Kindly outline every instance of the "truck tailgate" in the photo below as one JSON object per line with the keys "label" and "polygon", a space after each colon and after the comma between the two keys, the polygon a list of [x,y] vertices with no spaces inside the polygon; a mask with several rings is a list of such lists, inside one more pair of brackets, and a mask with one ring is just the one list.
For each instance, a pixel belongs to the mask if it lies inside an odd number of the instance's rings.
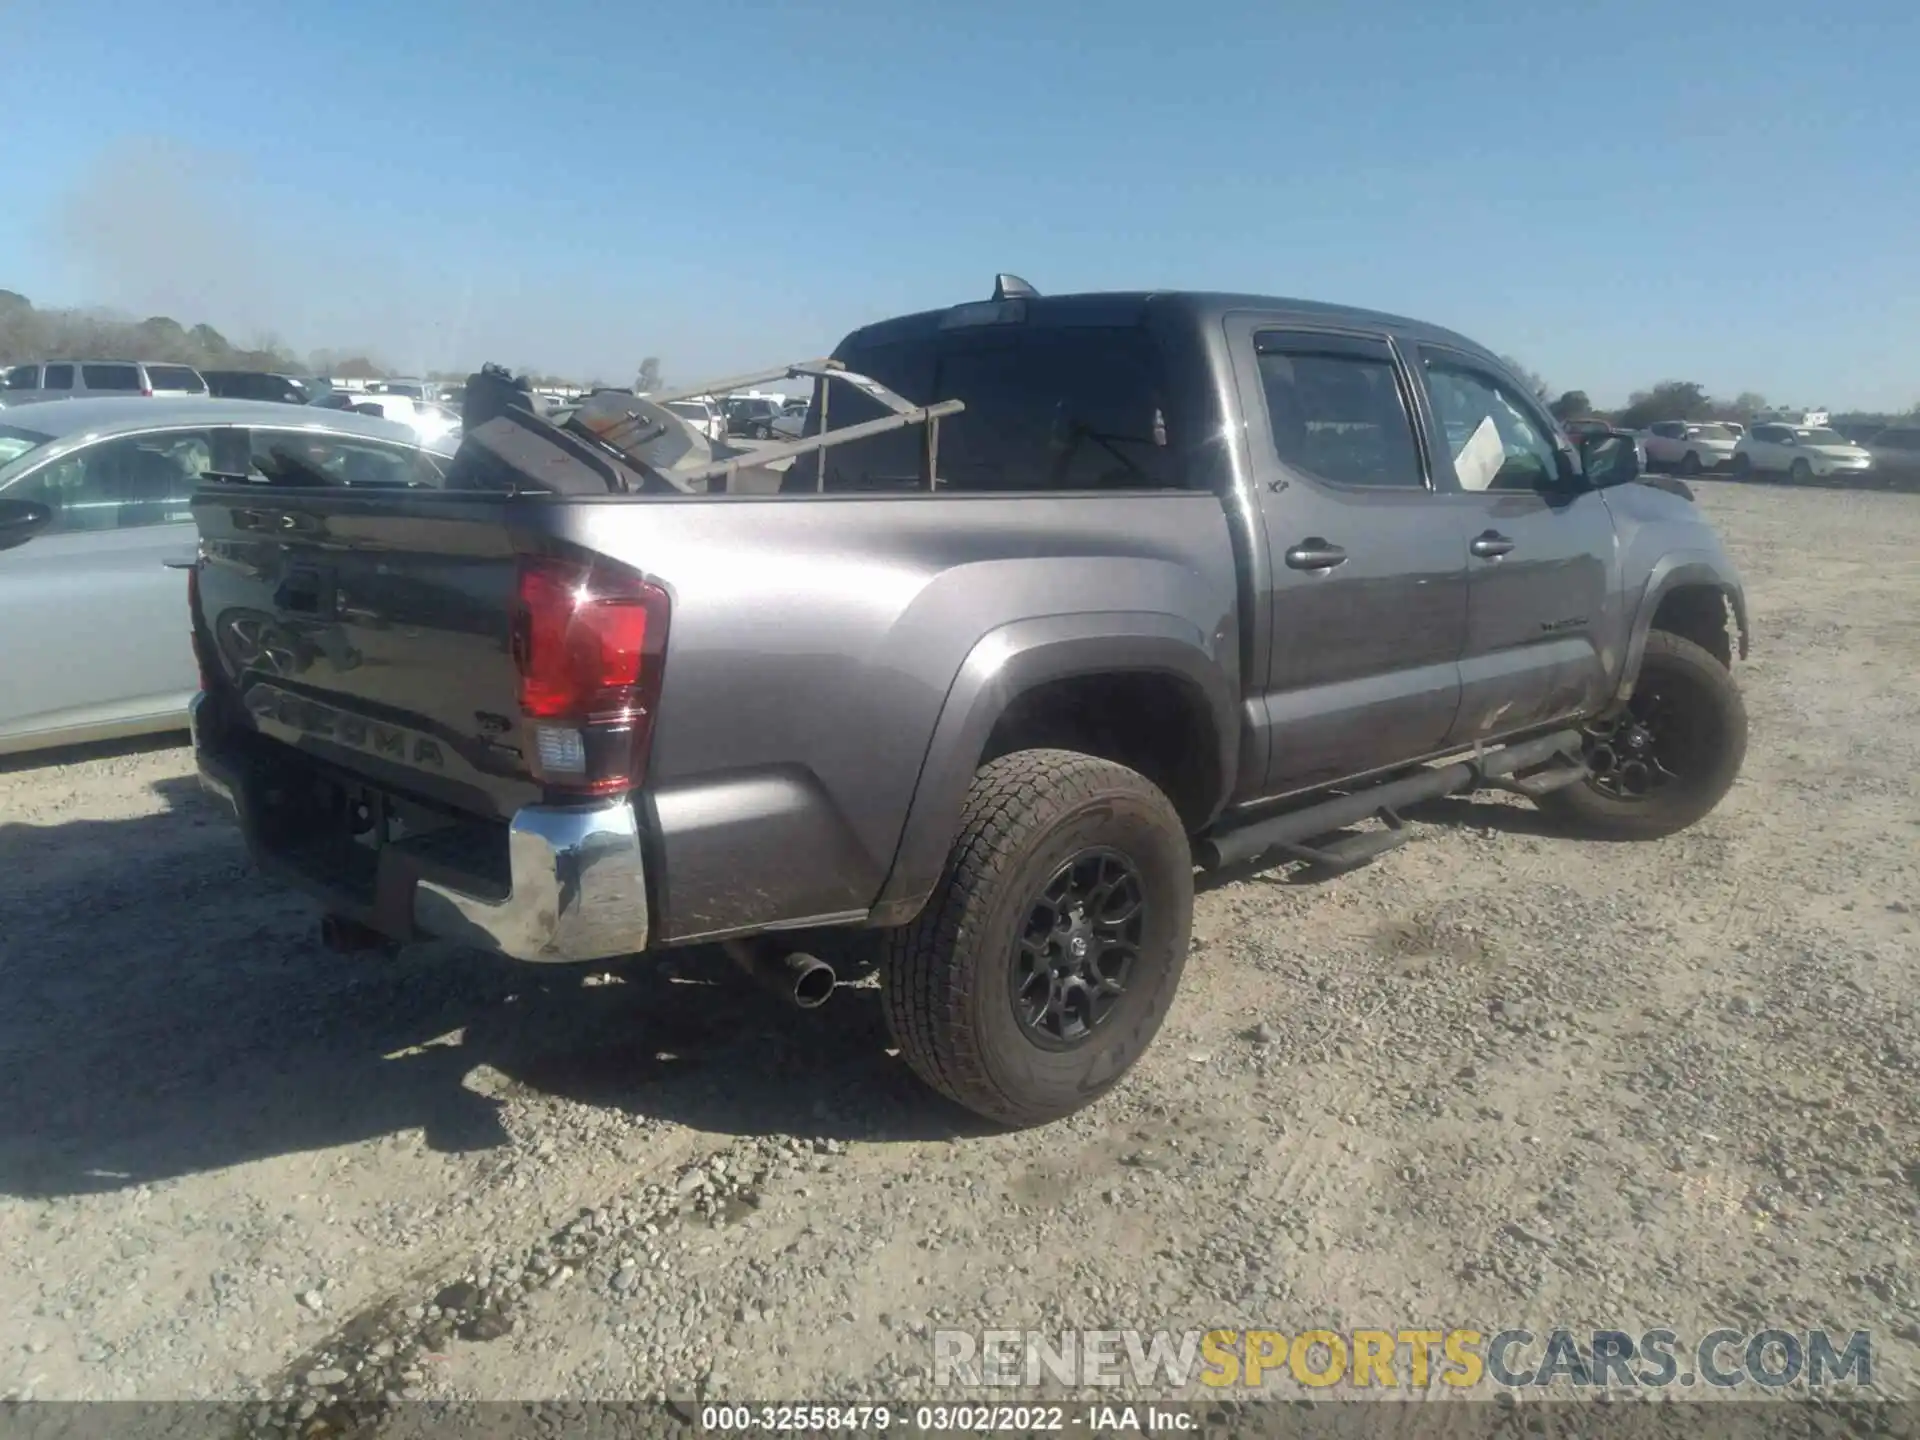
{"label": "truck tailgate", "polygon": [[504,818],[542,795],[529,767],[510,632],[517,591],[516,512],[539,500],[441,492],[254,491],[229,496],[207,486],[193,503],[204,556],[196,582],[200,649],[243,726],[347,772],[475,817]]}

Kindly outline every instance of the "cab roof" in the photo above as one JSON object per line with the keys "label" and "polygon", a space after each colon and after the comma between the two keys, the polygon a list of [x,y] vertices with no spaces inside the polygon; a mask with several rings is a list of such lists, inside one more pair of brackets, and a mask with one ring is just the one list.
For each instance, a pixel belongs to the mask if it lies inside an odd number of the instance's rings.
{"label": "cab roof", "polygon": [[1308,325],[1340,325],[1393,332],[1495,358],[1483,346],[1455,332],[1414,319],[1358,307],[1301,299],[1229,292],[1147,291],[1082,292],[1059,295],[1014,294],[1005,299],[973,302],[891,318],[856,329],[842,343],[867,347],[922,339],[965,323],[969,312],[978,312],[980,324],[993,323],[993,311],[1018,318],[1003,322],[1037,326],[1125,326],[1145,324],[1148,319],[1209,328],[1231,312],[1252,310]]}

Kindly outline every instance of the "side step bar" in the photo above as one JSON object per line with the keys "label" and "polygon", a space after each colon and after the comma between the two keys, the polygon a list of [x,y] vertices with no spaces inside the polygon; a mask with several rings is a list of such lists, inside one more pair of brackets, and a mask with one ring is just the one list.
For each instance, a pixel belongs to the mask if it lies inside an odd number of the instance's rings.
{"label": "side step bar", "polygon": [[[1571,729],[1488,752],[1443,767],[1427,769],[1356,792],[1208,836],[1195,844],[1195,861],[1203,868],[1212,869],[1244,862],[1274,851],[1335,871],[1354,869],[1411,838],[1397,812],[1402,807],[1472,789],[1503,788],[1534,796],[1586,777],[1585,767],[1579,760],[1581,734]],[[1342,838],[1322,847],[1305,843],[1370,818],[1380,818],[1385,829]],[[1537,777],[1518,778],[1520,773],[1560,759],[1572,763]]]}

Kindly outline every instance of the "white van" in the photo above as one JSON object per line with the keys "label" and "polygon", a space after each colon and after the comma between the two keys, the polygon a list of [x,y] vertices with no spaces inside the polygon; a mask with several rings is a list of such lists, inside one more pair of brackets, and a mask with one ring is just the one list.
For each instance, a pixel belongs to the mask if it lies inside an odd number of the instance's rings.
{"label": "white van", "polygon": [[18,364],[6,370],[0,397],[7,406],[59,399],[112,396],[209,397],[208,385],[198,371],[191,366],[145,362],[72,360]]}

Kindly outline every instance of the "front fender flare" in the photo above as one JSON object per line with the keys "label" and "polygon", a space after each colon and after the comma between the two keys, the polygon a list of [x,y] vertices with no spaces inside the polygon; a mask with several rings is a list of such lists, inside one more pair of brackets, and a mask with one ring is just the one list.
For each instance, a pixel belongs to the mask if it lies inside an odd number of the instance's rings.
{"label": "front fender flare", "polygon": [[1723,559],[1706,551],[1685,551],[1664,555],[1652,568],[1636,608],[1615,700],[1623,704],[1630,697],[1639,673],[1653,621],[1665,596],[1684,586],[1707,586],[1722,592],[1732,609],[1736,630],[1736,654],[1746,660],[1749,648],[1749,627],[1743,588],[1737,576],[1730,570]]}
{"label": "front fender flare", "polygon": [[1217,660],[1199,629],[1174,615],[1147,612],[1064,614],[1016,621],[990,631],[976,643],[954,677],[930,740],[889,875],[869,915],[869,923],[883,927],[907,922],[922,908],[945,867],[972,780],[995,724],[1018,696],[1046,683],[1088,675],[1147,672],[1167,675],[1197,690],[1213,723],[1221,780],[1215,810],[1234,789],[1239,755],[1237,673]]}

